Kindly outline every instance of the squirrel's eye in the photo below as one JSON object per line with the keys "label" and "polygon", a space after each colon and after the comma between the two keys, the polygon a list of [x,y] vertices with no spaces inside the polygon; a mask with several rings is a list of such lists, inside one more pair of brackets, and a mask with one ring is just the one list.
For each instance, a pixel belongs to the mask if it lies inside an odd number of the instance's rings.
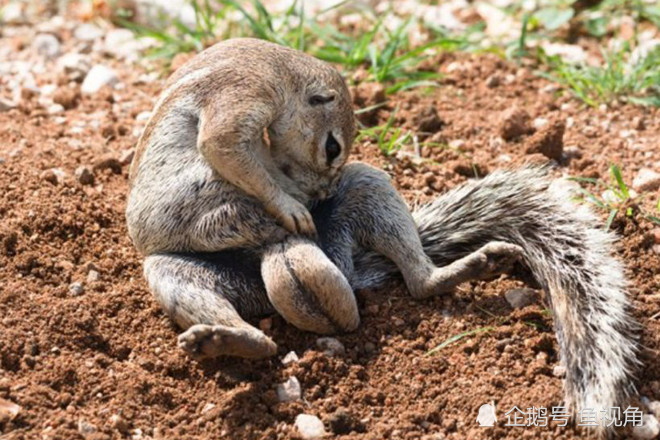
{"label": "squirrel's eye", "polygon": [[336,158],[340,155],[341,151],[341,146],[332,134],[333,133],[329,133],[325,144],[326,156],[326,160],[329,165],[335,158]]}
{"label": "squirrel's eye", "polygon": [[310,97],[308,101],[311,106],[316,106],[324,104],[331,102],[335,99],[335,95],[322,96],[324,95],[314,95]]}

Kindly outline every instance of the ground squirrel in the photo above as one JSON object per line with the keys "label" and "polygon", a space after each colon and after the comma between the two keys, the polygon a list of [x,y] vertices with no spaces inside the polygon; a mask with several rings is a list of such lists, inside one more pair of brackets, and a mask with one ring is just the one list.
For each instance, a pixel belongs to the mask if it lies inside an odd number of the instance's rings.
{"label": "ground squirrel", "polygon": [[562,363],[566,368],[566,398],[575,408],[607,408],[620,405],[632,390],[631,377],[637,353],[621,265],[609,255],[612,238],[586,208],[573,205],[566,190],[552,184],[541,168],[494,172],[483,180],[468,183],[411,213],[386,173],[360,163],[345,164],[356,131],[349,93],[340,74],[329,65],[297,51],[252,38],[223,41],[199,54],[172,75],[139,142],[130,173],[131,186],[126,213],[130,237],[145,257],[144,270],[149,287],[166,312],[186,331],[179,338],[180,346],[196,357],[230,355],[257,358],[276,354],[275,342],[244,320],[275,311],[299,328],[320,333],[352,331],[360,324],[354,291],[401,275],[413,297],[421,298],[449,291],[464,281],[492,276],[520,261],[546,291],[554,313]]}

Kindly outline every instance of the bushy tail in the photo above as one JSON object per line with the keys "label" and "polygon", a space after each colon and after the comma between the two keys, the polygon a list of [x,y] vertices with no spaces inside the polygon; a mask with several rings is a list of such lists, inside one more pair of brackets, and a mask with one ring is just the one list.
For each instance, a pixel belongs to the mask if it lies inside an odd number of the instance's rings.
{"label": "bushy tail", "polygon": [[[573,409],[593,409],[597,412],[622,405],[633,391],[632,375],[637,363],[635,330],[636,325],[629,312],[629,303],[626,297],[626,282],[621,264],[610,255],[615,236],[603,230],[603,221],[595,217],[587,207],[573,202],[570,188],[547,178],[544,168],[526,168],[516,171],[497,171],[481,180],[469,182],[413,212],[425,250],[437,265],[444,265],[462,257],[493,240],[504,241],[520,245],[524,250],[524,262],[548,295],[555,320],[555,326],[561,352],[561,362],[566,369],[565,394],[567,402]],[[355,288],[378,285],[396,273],[396,268],[382,258],[368,251],[356,256]]]}

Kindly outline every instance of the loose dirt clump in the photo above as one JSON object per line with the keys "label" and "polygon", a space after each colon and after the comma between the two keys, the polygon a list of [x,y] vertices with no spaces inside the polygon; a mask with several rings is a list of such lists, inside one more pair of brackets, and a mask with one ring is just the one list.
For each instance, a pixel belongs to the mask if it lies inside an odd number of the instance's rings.
{"label": "loose dirt clump", "polygon": [[[345,439],[581,439],[578,429],[560,426],[520,428],[505,427],[479,428],[476,419],[481,404],[495,402],[499,421],[508,409],[561,405],[563,381],[554,372],[558,364],[558,348],[546,304],[541,301],[513,310],[504,293],[530,286],[511,276],[463,285],[452,295],[415,302],[398,282],[377,291],[357,292],[363,322],[357,332],[337,336],[346,352],[330,357],[315,345],[318,336],[298,331],[275,315],[264,328],[280,346],[276,358],[258,361],[227,359],[198,362],[186,357],[176,346],[177,329],[155,303],[142,277],[141,260],[128,238],[124,220],[130,154],[165,81],[121,60],[90,54],[115,70],[122,86],[86,96],[55,94],[64,111],[51,114],[42,95],[0,113],[0,402],[12,411],[0,414],[0,430],[3,439],[271,439],[300,438],[294,424],[299,413],[319,416],[328,432]],[[525,148],[536,141],[539,151],[555,159],[554,175],[591,176],[608,182],[611,162],[619,164],[628,183],[642,167],[659,169],[660,117],[656,109],[618,105],[601,109],[587,108],[565,93],[541,93],[548,81],[490,55],[447,54],[434,66],[439,71],[464,69],[466,74],[452,76],[427,93],[412,89],[386,98],[378,86],[365,83],[354,88],[356,107],[383,103],[366,120],[383,125],[398,107],[397,128],[427,132],[429,141],[408,155],[384,155],[372,140],[357,142],[351,160],[363,160],[388,171],[397,187],[411,204],[428,201],[447,189],[498,168],[516,166],[530,158]],[[641,368],[637,385],[641,395],[660,401],[660,276],[660,235],[656,227],[633,209],[627,217],[624,208],[611,225],[620,237],[615,253],[626,266],[634,312],[641,325]],[[302,386],[302,400],[280,403],[275,389],[294,375]],[[46,68],[37,77],[40,86],[57,84],[57,73]],[[66,29],[59,34],[64,53],[78,46]],[[634,200],[646,209],[653,209],[657,192]],[[528,138],[536,118],[555,121]],[[468,334],[430,356],[428,351],[459,334]],[[284,366],[279,359],[294,350],[300,359]],[[31,48],[11,53],[20,61]],[[6,30],[0,46],[12,45]],[[630,123],[635,117],[646,122],[633,127]],[[493,77],[514,79],[495,82]]]}

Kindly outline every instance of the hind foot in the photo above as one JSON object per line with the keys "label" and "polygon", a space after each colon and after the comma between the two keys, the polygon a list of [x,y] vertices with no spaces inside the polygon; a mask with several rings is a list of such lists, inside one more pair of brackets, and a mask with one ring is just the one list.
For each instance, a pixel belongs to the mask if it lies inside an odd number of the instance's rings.
{"label": "hind foot", "polygon": [[433,269],[428,277],[423,283],[417,284],[409,283],[415,286],[421,284],[421,288],[410,288],[412,296],[416,298],[424,298],[452,291],[455,287],[464,282],[479,279],[487,279],[510,270],[515,262],[521,258],[523,251],[521,247],[504,242],[492,241],[478,250],[446,266]]}
{"label": "hind foot", "polygon": [[251,327],[240,328],[221,325],[213,325],[197,324],[178,336],[178,346],[196,359],[212,358],[224,355],[255,359],[269,357],[275,355],[277,351],[277,345],[261,331]]}
{"label": "hind foot", "polygon": [[493,241],[485,245],[475,253],[485,255],[485,260],[481,271],[477,274],[476,278],[483,279],[488,279],[500,274],[505,273],[511,270],[516,262],[520,261],[523,255],[523,249],[519,246],[505,242],[497,241]]}

